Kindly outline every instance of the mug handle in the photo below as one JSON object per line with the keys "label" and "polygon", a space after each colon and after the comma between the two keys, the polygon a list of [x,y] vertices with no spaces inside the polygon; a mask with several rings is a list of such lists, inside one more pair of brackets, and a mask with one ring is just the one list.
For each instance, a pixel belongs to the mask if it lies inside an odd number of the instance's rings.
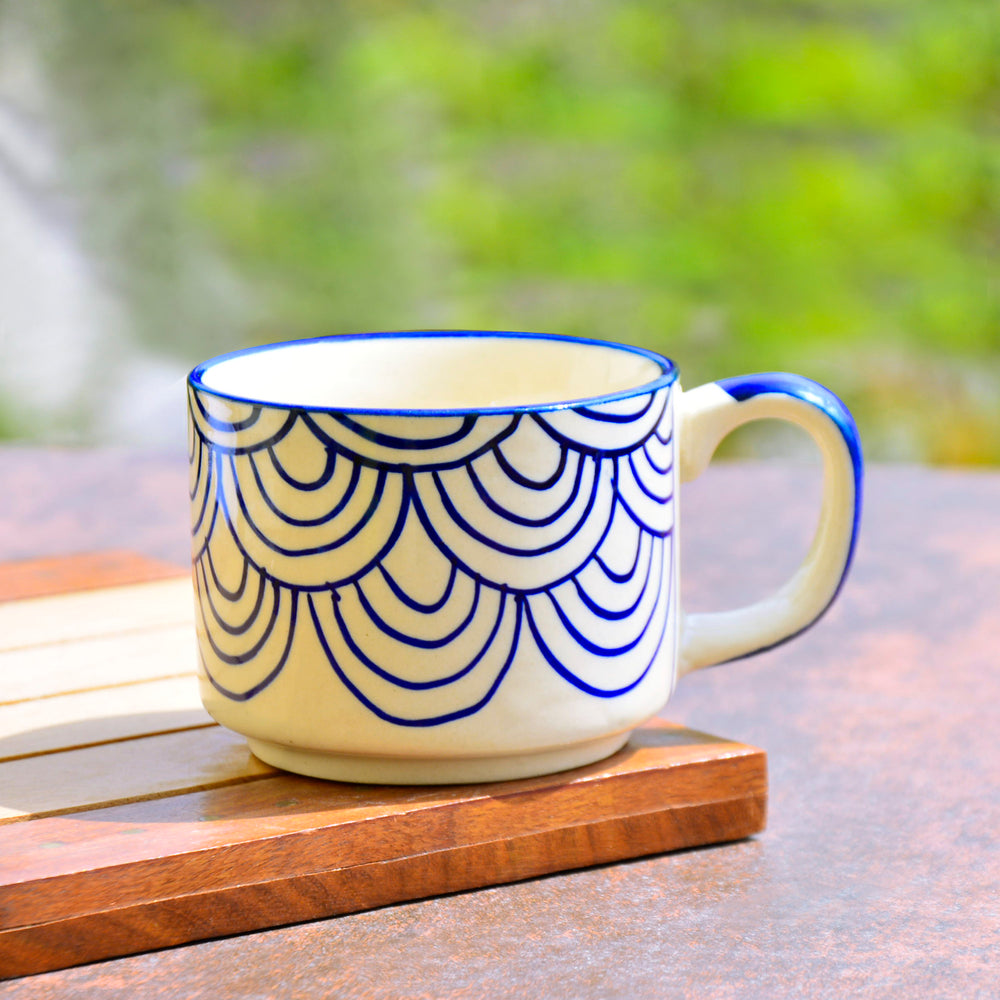
{"label": "mug handle", "polygon": [[823,459],[823,493],[819,523],[806,559],[787,583],[762,601],[731,611],[687,614],[682,619],[678,675],[768,650],[804,632],[826,612],[842,587],[855,550],[862,503],[863,465],[858,430],[847,408],[832,392],[810,379],[787,373],[766,373],[722,379],[682,393],[680,400],[680,480],[689,482],[704,471],[721,439],[750,420],[777,418],[806,429],[819,448]]}

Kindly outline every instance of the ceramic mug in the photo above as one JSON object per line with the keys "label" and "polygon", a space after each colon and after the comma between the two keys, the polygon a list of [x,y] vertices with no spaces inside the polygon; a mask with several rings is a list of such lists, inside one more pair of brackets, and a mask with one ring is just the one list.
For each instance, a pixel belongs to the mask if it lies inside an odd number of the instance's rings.
{"label": "ceramic mug", "polygon": [[[842,403],[826,389],[798,375],[770,374],[728,379],[682,392],[673,362],[641,348],[567,337],[499,332],[415,332],[322,338],[253,348],[209,360],[190,373],[189,396],[193,561],[202,698],[216,721],[246,736],[255,755],[280,768],[325,778],[380,783],[445,783],[508,779],[562,770],[599,760],[623,746],[632,730],[662,709],[680,675],[771,647],[808,628],[834,601],[852,559],[860,513],[862,464],[856,427]],[[777,417],[805,428],[823,452],[824,482],[820,525],[804,565],[777,594],[740,610],[683,616],[678,607],[678,483],[700,474],[722,437],[747,420]]]}

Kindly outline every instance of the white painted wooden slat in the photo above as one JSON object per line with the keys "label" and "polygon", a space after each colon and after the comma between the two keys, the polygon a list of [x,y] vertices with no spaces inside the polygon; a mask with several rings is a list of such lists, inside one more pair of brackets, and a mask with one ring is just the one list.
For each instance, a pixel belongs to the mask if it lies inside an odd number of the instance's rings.
{"label": "white painted wooden slat", "polygon": [[218,726],[209,727],[0,762],[0,823],[204,789],[242,782],[278,772],[252,756],[243,737]]}
{"label": "white painted wooden slat", "polygon": [[215,724],[201,705],[197,681],[194,676],[181,677],[22,702],[0,706],[0,761],[14,757],[43,753],[205,725]]}
{"label": "white painted wooden slat", "polygon": [[192,623],[108,636],[23,648],[0,653],[0,705],[68,693],[194,673],[197,668],[197,653],[194,627]]}
{"label": "white painted wooden slat", "polygon": [[41,597],[0,604],[0,652],[85,638],[111,635],[173,625],[192,624],[194,619],[194,601],[192,585],[188,577],[68,594]]}

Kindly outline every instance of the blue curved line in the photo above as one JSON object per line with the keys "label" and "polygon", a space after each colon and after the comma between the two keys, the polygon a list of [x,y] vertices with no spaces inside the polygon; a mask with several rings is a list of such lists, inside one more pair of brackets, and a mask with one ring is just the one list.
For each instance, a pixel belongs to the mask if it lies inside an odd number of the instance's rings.
{"label": "blue curved line", "polygon": [[[649,582],[653,562],[651,545],[644,584],[636,599],[630,607],[620,610],[613,610],[602,607],[587,593],[576,577],[573,577],[571,581],[576,590],[579,597],[588,609],[597,616],[605,620],[621,620],[630,616],[640,604],[645,590],[645,584]],[[642,541],[637,549],[636,560],[637,565]]]}
{"label": "blue curved line", "polygon": [[459,428],[452,433],[435,438],[419,439],[401,437],[376,431],[342,413],[331,414],[337,423],[371,443],[398,450],[416,451],[433,449],[457,443],[469,435],[478,420],[474,414],[465,415]]}
{"label": "blue curved line", "polygon": [[[538,413],[532,413],[531,418],[557,444],[564,448],[569,448],[583,455],[613,455],[613,451],[605,451],[600,448],[591,448],[560,433],[553,427],[549,426]],[[629,445],[630,449],[634,445]]]}
{"label": "blue curved line", "polygon": [[560,457],[557,469],[553,475],[546,480],[536,481],[524,475],[512,465],[503,453],[499,445],[493,445],[492,449],[498,464],[506,476],[518,485],[529,489],[541,491],[548,490],[560,479],[564,471],[569,449],[564,446],[560,446]]}
{"label": "blue curved line", "polygon": [[225,598],[231,602],[240,600],[245,592],[249,570],[249,563],[244,558],[241,581],[235,590],[228,589],[221,583],[216,570],[210,547],[205,550],[214,585]]}
{"label": "blue curved line", "polygon": [[[320,554],[336,551],[355,537],[371,519],[379,503],[386,473],[379,472],[379,480],[376,485],[367,509],[347,532],[328,544],[301,549],[290,549],[279,545],[267,537],[257,526],[250,515],[237,478],[235,468],[232,468],[233,483],[239,507],[244,519],[256,535],[268,548],[282,555],[297,557]],[[232,523],[227,510],[227,519]]]}
{"label": "blue curved line", "polygon": [[[513,556],[529,556],[545,554],[560,548],[579,531],[580,525],[587,520],[593,508],[600,483],[600,460],[598,460],[591,491],[585,510],[576,520],[572,530],[556,541],[534,549],[519,549],[508,546],[489,538],[473,527],[461,516],[445,490],[437,472],[430,473],[446,512],[451,520],[461,531],[482,544],[496,551]],[[445,552],[451,551],[445,548]]]}
{"label": "blue curved line", "polygon": [[322,443],[344,457],[358,464],[378,470],[397,472],[413,467],[421,471],[442,471],[463,467],[485,454],[511,436],[516,430],[520,420],[520,414],[514,414],[507,426],[477,448],[456,458],[435,462],[421,462],[417,465],[373,458],[352,450],[325,432],[311,417],[308,413],[303,413],[302,418],[313,434]]}
{"label": "blue curved line", "polygon": [[285,514],[272,500],[263,484],[254,456],[250,455],[245,456],[249,461],[258,490],[266,505],[276,517],[285,523],[295,527],[316,527],[328,523],[342,512],[353,497],[354,489],[360,475],[360,469],[357,465],[353,466],[354,473],[344,493],[338,502],[331,510],[319,517],[302,519],[291,517]]}
{"label": "blue curved line", "polygon": [[188,445],[187,454],[189,465],[194,462],[195,453],[198,449],[201,443],[201,439],[196,432],[194,425],[194,420],[191,414],[190,399],[187,403],[188,415]]}
{"label": "blue curved line", "polygon": [[[193,519],[192,530],[192,535],[196,534],[200,531],[209,503],[209,497],[211,493],[213,465],[214,464],[211,460],[208,464],[205,481],[204,494],[200,510],[197,517]],[[206,446],[206,450],[211,458],[212,454]],[[191,497],[192,504],[194,500],[194,494]],[[217,502],[211,506],[217,507]]]}
{"label": "blue curved line", "polygon": [[[477,494],[489,510],[511,523],[529,527],[543,527],[554,523],[566,513],[576,501],[584,467],[584,458],[578,461],[573,485],[566,501],[550,514],[538,519],[529,518],[510,512],[495,501],[482,484],[472,464],[467,467],[467,474]],[[433,474],[436,480],[439,474],[435,470]]]}
{"label": "blue curved line", "polygon": [[262,410],[261,405],[253,404],[250,415],[243,420],[234,422],[222,420],[211,415],[205,407],[200,398],[198,392],[190,393],[201,415],[206,423],[215,430],[234,433],[245,430],[256,424],[260,417]]}
{"label": "blue curved line", "polygon": [[666,615],[660,635],[649,662],[637,678],[625,686],[615,689],[605,689],[596,687],[587,683],[567,669],[542,640],[529,607],[528,612],[529,625],[538,647],[547,661],[560,676],[579,689],[594,696],[605,698],[617,697],[630,691],[639,685],[648,674],[659,654],[668,631],[671,611],[671,594],[673,582],[673,550],[671,549],[670,563],[667,575],[668,579],[668,590],[666,598]]}
{"label": "blue curved line", "polygon": [[658,654],[667,630],[666,625],[650,661],[637,678],[628,684],[615,689],[599,688],[584,681],[567,669],[548,647],[540,635],[529,607],[527,611],[528,624],[536,643],[549,665],[563,678],[577,688],[591,695],[607,699],[623,695],[637,687],[647,675]]}
{"label": "blue curved line", "polygon": [[[662,418],[663,414],[661,414],[661,418],[658,422],[654,430],[653,435],[660,444],[664,445],[668,444],[672,441],[674,433],[674,421],[672,420],[670,425],[670,429],[666,437],[662,437],[660,433],[660,429],[662,422]],[[667,399],[667,403],[669,406],[671,391],[668,390]],[[663,411],[666,412],[666,406]]]}
{"label": "blue curved line", "polygon": [[194,445],[193,450],[189,452],[188,459],[189,468],[194,467],[196,455],[197,457],[197,467],[194,471],[194,487],[188,491],[189,500],[193,502],[198,492],[198,486],[201,481],[202,469],[204,456],[203,453],[204,449],[196,435],[192,437]]}
{"label": "blue curved line", "polygon": [[[192,566],[199,561],[207,550],[214,532],[216,523],[219,515],[220,507],[217,495],[216,502],[212,506],[212,511],[211,520],[206,530],[204,539],[198,552],[192,554]],[[240,552],[246,559],[246,554],[241,547],[237,544]]]}
{"label": "blue curved line", "polygon": [[453,566],[457,566],[465,575],[476,579],[480,579],[480,574],[448,547],[440,537],[427,513],[411,478],[405,485],[410,491],[410,500],[421,524],[430,540],[444,557],[449,560]]}
{"label": "blue curved line", "polygon": [[[245,634],[255,623],[263,602],[265,587],[263,578],[259,578],[258,591],[254,606],[245,619],[239,625],[231,625],[220,615],[213,599],[203,565],[200,560],[197,567],[201,573],[204,594],[216,623],[229,635],[236,636]],[[274,622],[273,618],[268,627],[268,634],[273,626]],[[244,562],[244,581],[246,578],[246,566]],[[204,605],[202,609],[204,614]]]}
{"label": "blue curved line", "polygon": [[[568,448],[582,455],[598,456],[603,455],[613,455],[614,451],[607,451],[594,447],[589,447],[582,444],[561,434],[544,421],[538,413],[532,413],[531,417],[540,428],[554,441],[564,448]],[[634,446],[630,444],[629,448],[623,450],[629,450]]]}
{"label": "blue curved line", "polygon": [[[232,519],[228,509],[224,509],[224,517],[233,541],[241,555],[258,573],[280,585],[292,587],[298,592],[306,592],[310,593],[328,590],[332,587],[340,586],[361,578],[369,572],[378,564],[397,542],[402,532],[412,492],[408,493],[405,486],[406,480],[404,475],[404,492],[396,522],[385,543],[373,556],[370,560],[353,575],[332,579],[313,585],[293,584],[280,580],[250,556],[233,527]],[[200,552],[192,558],[194,562],[200,558],[210,540],[219,506],[216,506],[212,525]],[[293,557],[302,554],[315,554],[294,552]],[[219,495],[224,505],[224,496]]]}
{"label": "blue curved line", "polygon": [[649,438],[655,434],[669,403],[669,393],[664,396],[664,404],[650,432],[639,441],[633,441],[620,448],[600,448],[587,446],[564,435],[548,424],[542,417],[540,413],[531,413],[532,417],[538,425],[552,440],[581,454],[593,455],[597,457],[611,457],[629,453],[646,442]]}
{"label": "blue curved line", "polygon": [[856,553],[863,503],[864,467],[859,431],[851,414],[841,399],[824,386],[803,376],[779,372],[768,372],[719,380],[716,384],[739,403],[759,395],[772,393],[783,394],[809,403],[824,413],[840,431],[851,459],[854,485],[854,503],[851,536],[843,571],[830,599],[821,611],[804,627],[770,645],[753,650],[732,659],[740,659],[778,647],[802,634],[823,617],[838,597],[845,583]]}
{"label": "blue curved line", "polygon": [[[261,650],[271,635],[280,613],[281,597],[281,589],[275,586],[275,599],[271,609],[270,618],[265,631],[258,641],[247,651],[237,654],[228,654],[222,651],[215,641],[207,626],[207,619],[204,613],[204,603],[206,595],[199,593],[198,598],[202,613],[202,620],[206,622],[204,633],[214,653],[227,665],[242,665],[253,659]],[[223,629],[228,631],[224,624]]]}
{"label": "blue curved line", "polygon": [[607,658],[619,656],[632,650],[641,641],[653,617],[662,592],[663,584],[663,574],[661,573],[654,600],[651,608],[650,615],[634,639],[622,646],[601,646],[586,637],[572,622],[568,616],[550,592],[544,593],[553,606],[557,615],[568,633],[582,648],[595,655]]}
{"label": "blue curved line", "polygon": [[220,492],[220,484],[222,480],[222,456],[207,445],[210,460],[206,486],[205,501],[201,515],[193,529],[195,533],[200,531],[205,512],[208,506],[210,495],[214,495],[214,503],[212,503],[212,513],[210,523],[206,533],[206,541],[213,531],[220,507],[225,508],[225,498]]}
{"label": "blue curved line", "polygon": [[275,453],[273,445],[267,445],[267,450],[272,464],[281,479],[298,491],[309,492],[317,490],[327,485],[334,474],[337,462],[337,455],[332,449],[326,448],[326,463],[323,471],[317,479],[312,481],[302,481],[289,474],[283,466]]}
{"label": "blue curved line", "polygon": [[629,581],[633,578],[637,568],[641,551],[641,544],[636,549],[636,555],[632,565],[628,570],[623,573],[619,573],[611,569],[605,561],[595,552],[593,558],[597,563],[608,578],[617,583],[624,583]]}
{"label": "blue curved line", "polygon": [[398,583],[381,564],[376,567],[395,597],[408,608],[423,613],[433,613],[441,609],[446,603],[451,594],[457,575],[457,566],[451,562],[450,575],[444,593],[438,600],[425,604],[414,599],[404,591]]}
{"label": "blue curved line", "polygon": [[[673,470],[674,462],[673,452],[671,450],[670,459],[667,465],[662,467],[655,462],[649,451],[649,443],[652,437],[642,444],[642,450],[650,467],[663,476]],[[662,445],[666,445],[672,443],[673,434],[671,433],[665,440],[661,440],[655,435],[657,441]]]}
{"label": "blue curved line", "polygon": [[244,446],[226,447],[214,442],[212,446],[236,455],[243,455],[266,449],[270,449],[285,438],[300,418],[302,412],[298,410],[290,410],[285,421],[277,431],[269,437],[253,444]]}
{"label": "blue curved line", "polygon": [[[410,499],[421,523],[429,538],[443,555],[467,575],[474,578],[482,578],[482,574],[463,560],[441,539],[423,505],[415,488],[410,482]],[[583,560],[562,576],[534,588],[513,588],[505,581],[493,581],[492,584],[501,586],[522,595],[539,593],[562,584],[573,577],[583,565],[590,561],[604,543],[611,529],[613,515],[609,517],[599,538]],[[486,579],[487,585],[492,583]]]}
{"label": "blue curved line", "polygon": [[427,681],[411,681],[397,676],[386,670],[369,657],[353,638],[348,629],[339,610],[339,600],[334,598],[332,603],[335,618],[345,641],[353,654],[369,669],[378,676],[398,687],[410,690],[427,690],[445,686],[459,680],[471,672],[483,658],[490,647],[500,627],[506,606],[506,598],[500,605],[494,625],[480,650],[470,662],[451,675]]}
{"label": "blue curved line", "polygon": [[[662,530],[651,526],[643,521],[641,517],[631,508],[627,501],[622,495],[620,491],[616,491],[616,495],[617,499],[629,517],[639,528],[652,534],[657,537],[664,538],[672,533],[672,527]],[[672,496],[663,501],[656,501],[664,504],[669,503],[672,498]]]}
{"label": "blue curved line", "polygon": [[422,719],[409,719],[393,715],[380,708],[363,694],[352,682],[337,662],[326,641],[310,594],[308,599],[315,628],[321,644],[334,671],[350,692],[367,708],[384,721],[403,726],[418,727],[428,727],[442,724],[473,715],[484,707],[492,699],[510,668],[518,645],[522,614],[522,598],[518,595],[514,596],[516,610],[514,632],[508,657],[488,691],[479,701],[468,707],[440,715]]}
{"label": "blue curved line", "polygon": [[203,671],[213,687],[223,695],[233,701],[242,702],[247,701],[268,687],[280,673],[285,664],[291,648],[297,620],[297,594],[293,591],[291,597],[292,605],[286,645],[278,662],[271,672],[262,680],[245,692],[240,694],[227,689],[217,681],[208,668],[199,645],[199,655]]}
{"label": "blue curved line", "polygon": [[641,419],[649,410],[652,406],[656,393],[651,391],[648,396],[646,404],[641,410],[630,414],[609,413],[586,406],[575,407],[574,411],[596,421],[622,424],[629,423]]}
{"label": "blue curved line", "polygon": [[[301,414],[299,410],[291,410],[281,427],[268,438],[247,446],[226,446],[206,436],[198,425],[189,406],[189,411],[192,415],[191,424],[198,438],[218,451],[240,455],[271,447],[279,442],[286,436]],[[224,432],[235,433],[245,428],[234,425],[226,425],[214,428]],[[206,415],[206,420],[211,424]],[[199,409],[202,409],[199,401]]]}
{"label": "blue curved line", "polygon": [[[647,488],[635,466],[634,459],[634,451],[627,456],[628,463],[632,473],[632,481],[639,487],[640,491],[655,503],[664,504],[670,501],[673,497],[673,490],[665,496],[660,495]],[[621,457],[617,460],[620,461]]]}
{"label": "blue curved line", "polygon": [[[451,632],[445,636],[437,639],[422,639],[410,636],[396,629],[387,622],[375,610],[364,594],[359,581],[355,581],[353,585],[357,593],[361,604],[370,621],[384,634],[406,645],[423,649],[441,649],[456,639],[467,627],[472,620],[478,606],[481,584],[478,578],[475,582],[473,599],[469,610],[463,621]],[[335,608],[339,623],[344,627],[339,614],[339,609]]]}

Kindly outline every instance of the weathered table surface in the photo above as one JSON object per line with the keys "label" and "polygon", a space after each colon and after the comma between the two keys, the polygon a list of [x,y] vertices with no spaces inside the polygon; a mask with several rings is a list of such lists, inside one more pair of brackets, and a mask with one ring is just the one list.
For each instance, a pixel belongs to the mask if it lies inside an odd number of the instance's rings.
{"label": "weathered table surface", "polygon": [[[768,751],[771,791],[768,829],[751,840],[570,873],[60,971],[0,984],[2,997],[219,996],[457,997],[924,996],[993,997],[1000,979],[1000,589],[1000,474],[876,466],[868,479],[862,539],[854,571],[838,605],[817,627],[793,643],[750,660],[687,677],[664,714],[678,722],[762,747]],[[181,563],[187,551],[184,464],[177,456],[1,447],[0,561],[124,547]],[[744,463],[718,466],[683,491],[685,598],[694,609],[728,607],[780,582],[804,552],[815,514],[818,472],[811,467]]]}

